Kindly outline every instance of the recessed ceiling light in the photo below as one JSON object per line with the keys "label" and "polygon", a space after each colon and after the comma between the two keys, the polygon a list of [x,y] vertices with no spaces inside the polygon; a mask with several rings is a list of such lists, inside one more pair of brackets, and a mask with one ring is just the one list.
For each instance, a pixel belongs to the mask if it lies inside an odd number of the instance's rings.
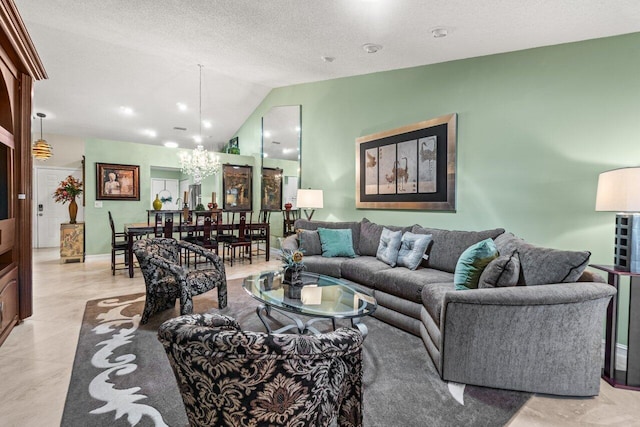
{"label": "recessed ceiling light", "polygon": [[367,43],[363,45],[362,46],[363,50],[368,53],[375,53],[382,49],[383,47],[382,45],[371,43]]}
{"label": "recessed ceiling light", "polygon": [[130,107],[125,106],[121,106],[120,108],[120,112],[123,114],[128,115],[133,115],[134,112],[132,108]]}
{"label": "recessed ceiling light", "polygon": [[181,102],[178,102],[176,105],[180,111],[186,111],[187,109],[187,105]]}
{"label": "recessed ceiling light", "polygon": [[153,138],[157,137],[157,132],[153,130],[148,129],[143,131],[143,134],[151,138]]}
{"label": "recessed ceiling light", "polygon": [[442,27],[438,27],[431,30],[432,34],[434,38],[443,38],[447,36],[448,35],[448,31],[446,28]]}
{"label": "recessed ceiling light", "polygon": [[268,157],[268,153],[264,152],[266,153],[263,153],[263,157],[265,158]]}
{"label": "recessed ceiling light", "polygon": [[208,129],[212,127],[212,125],[211,121],[207,120],[203,120],[202,123],[203,127]]}
{"label": "recessed ceiling light", "polygon": [[264,131],[264,137],[269,138],[271,137],[271,132],[269,131]]}
{"label": "recessed ceiling light", "polygon": [[197,135],[193,137],[194,141],[199,144],[202,143],[202,137],[198,135]]}
{"label": "recessed ceiling light", "polygon": [[168,141],[164,143],[164,146],[168,148],[177,148],[179,146],[178,143],[172,141]]}
{"label": "recessed ceiling light", "polygon": [[330,63],[334,61],[335,59],[335,57],[327,56],[322,56],[321,59],[325,62]]}
{"label": "recessed ceiling light", "polygon": [[300,126],[296,126],[295,130],[296,132],[300,132],[301,130]]}

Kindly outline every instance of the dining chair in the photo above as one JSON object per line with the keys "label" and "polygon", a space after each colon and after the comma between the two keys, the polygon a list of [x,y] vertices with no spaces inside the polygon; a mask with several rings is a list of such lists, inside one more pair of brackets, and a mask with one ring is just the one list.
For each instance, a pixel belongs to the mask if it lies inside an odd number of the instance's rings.
{"label": "dining chair", "polygon": [[237,254],[236,249],[240,249],[239,253],[243,259],[249,259],[250,265],[252,262],[252,253],[251,249],[252,243],[247,234],[248,232],[248,228],[246,222],[246,218],[247,212],[244,211],[238,212],[239,216],[239,220],[237,230],[237,235],[232,235],[227,241],[223,241],[223,255],[222,253],[223,263],[225,260],[225,254],[228,254],[231,267],[233,264]]}
{"label": "dining chair", "polygon": [[174,214],[171,212],[159,212],[155,214],[154,231],[154,237],[160,237],[173,238],[173,226]]}
{"label": "dining chair", "polygon": [[[128,269],[128,235],[124,232],[116,232],[112,215],[110,211],[108,211],[109,222],[111,230],[111,265],[112,275],[115,275],[115,271],[118,270]],[[122,262],[117,262],[117,256],[122,254],[123,258]]]}
{"label": "dining chair", "polygon": [[286,237],[295,234],[295,230],[294,225],[296,220],[300,218],[300,210],[293,210],[289,209],[284,211],[283,220],[283,236]]}
{"label": "dining chair", "polygon": [[258,215],[258,221],[253,223],[253,212],[250,212],[250,220],[247,233],[248,238],[252,241],[256,243],[256,254],[258,257],[261,251],[259,243],[264,242],[264,250],[265,255],[269,248],[269,236],[267,232],[267,229],[264,225],[269,223],[271,211],[267,210],[261,210]]}
{"label": "dining chair", "polygon": [[[196,215],[195,229],[192,235],[184,238],[184,240],[194,244],[218,254],[217,228],[216,227],[218,214],[210,211],[205,211],[203,212],[197,212]],[[197,268],[197,265],[199,258],[196,254],[194,258],[194,264]],[[187,265],[190,261],[187,257]]]}

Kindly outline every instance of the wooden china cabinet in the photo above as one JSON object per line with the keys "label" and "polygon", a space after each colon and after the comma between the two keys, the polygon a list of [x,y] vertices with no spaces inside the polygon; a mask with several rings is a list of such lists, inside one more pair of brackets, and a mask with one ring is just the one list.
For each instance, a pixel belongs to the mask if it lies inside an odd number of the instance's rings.
{"label": "wooden china cabinet", "polygon": [[32,174],[31,139],[31,101],[33,81],[47,78],[46,73],[15,5],[12,0],[0,0],[0,345],[3,343],[15,325],[32,314]]}

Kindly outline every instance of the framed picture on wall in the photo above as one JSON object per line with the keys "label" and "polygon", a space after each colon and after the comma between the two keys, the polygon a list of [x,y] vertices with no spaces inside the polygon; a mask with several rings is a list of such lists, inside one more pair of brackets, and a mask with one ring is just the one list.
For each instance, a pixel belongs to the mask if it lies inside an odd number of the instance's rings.
{"label": "framed picture on wall", "polygon": [[133,165],[111,164],[105,163],[96,163],[96,200],[131,200],[140,201],[140,196],[139,165]]}
{"label": "framed picture on wall", "polygon": [[228,164],[224,164],[222,180],[223,188],[223,209],[230,211],[252,211],[252,166],[241,166]]}
{"label": "framed picture on wall", "polygon": [[456,146],[456,137],[457,115],[454,113],[399,128],[361,137],[356,139],[356,208],[376,209],[435,210],[455,212]]}
{"label": "framed picture on wall", "polygon": [[282,210],[282,194],[283,170],[278,168],[262,168],[261,206],[261,210],[278,211]]}

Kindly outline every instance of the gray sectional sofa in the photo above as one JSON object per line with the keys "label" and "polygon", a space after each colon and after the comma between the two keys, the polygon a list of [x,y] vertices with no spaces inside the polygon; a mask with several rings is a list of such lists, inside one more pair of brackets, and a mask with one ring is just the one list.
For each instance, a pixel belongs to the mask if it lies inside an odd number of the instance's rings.
{"label": "gray sectional sofa", "polygon": [[[369,289],[378,302],[375,317],[422,338],[427,351],[443,380],[476,385],[559,395],[590,396],[599,394],[603,321],[607,304],[616,291],[600,277],[586,270],[590,252],[563,251],[533,246],[501,229],[478,231],[455,231],[427,228],[418,225],[403,227],[378,225],[365,219],[357,222],[333,222],[309,221],[301,219],[294,224],[298,233],[282,241],[282,249],[303,249],[305,265],[309,271],[342,278]],[[468,247],[486,239],[493,239],[501,255],[502,264],[492,279],[479,279],[488,289],[455,290],[454,274],[459,257]],[[392,267],[375,257],[384,227],[392,230],[431,235],[431,243],[418,269]],[[350,229],[355,257],[322,257],[322,246],[317,231],[319,227],[333,229]],[[517,286],[503,287],[500,281],[510,268],[510,274],[516,274]]]}

